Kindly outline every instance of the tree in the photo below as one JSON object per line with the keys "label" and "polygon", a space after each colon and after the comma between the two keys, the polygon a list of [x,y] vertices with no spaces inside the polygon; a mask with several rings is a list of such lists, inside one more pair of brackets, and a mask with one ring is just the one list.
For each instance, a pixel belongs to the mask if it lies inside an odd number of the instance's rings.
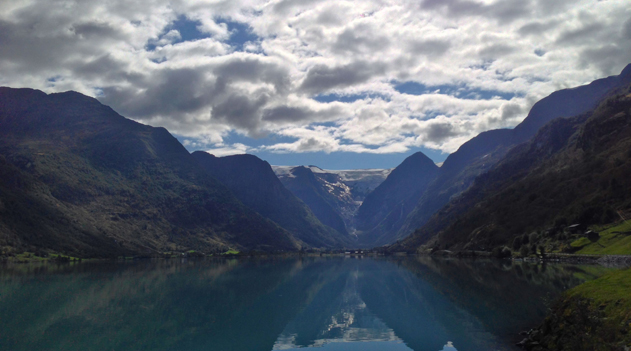
{"label": "tree", "polygon": [[522,245],[522,241],[520,236],[514,238],[512,246],[513,250],[519,250]]}
{"label": "tree", "polygon": [[529,255],[530,251],[527,245],[522,245],[520,251],[519,251],[521,256],[523,257],[527,257]]}

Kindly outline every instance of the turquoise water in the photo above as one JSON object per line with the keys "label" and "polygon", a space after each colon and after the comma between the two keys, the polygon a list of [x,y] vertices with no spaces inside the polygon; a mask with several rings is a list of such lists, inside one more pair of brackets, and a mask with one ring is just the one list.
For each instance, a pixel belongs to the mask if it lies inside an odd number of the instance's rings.
{"label": "turquoise water", "polygon": [[18,265],[0,266],[0,350],[198,350],[245,351],[294,350],[308,348],[325,351],[415,350],[422,351],[513,350],[520,331],[537,325],[546,314],[546,302],[558,297],[563,290],[604,273],[604,269],[595,266],[547,265],[485,260],[448,260],[425,257],[393,259],[348,258],[298,258],[175,260],[86,263],[71,265]]}

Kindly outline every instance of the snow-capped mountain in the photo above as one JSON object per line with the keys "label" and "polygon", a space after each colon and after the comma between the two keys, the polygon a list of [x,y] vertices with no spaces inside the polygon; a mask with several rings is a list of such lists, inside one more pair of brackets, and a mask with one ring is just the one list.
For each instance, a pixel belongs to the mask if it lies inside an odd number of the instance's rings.
{"label": "snow-capped mountain", "polygon": [[384,181],[390,173],[392,169],[326,170],[312,166],[272,166],[273,170],[284,185],[304,202],[308,205],[321,222],[341,232],[353,233],[355,229],[354,217],[359,207],[367,195]]}

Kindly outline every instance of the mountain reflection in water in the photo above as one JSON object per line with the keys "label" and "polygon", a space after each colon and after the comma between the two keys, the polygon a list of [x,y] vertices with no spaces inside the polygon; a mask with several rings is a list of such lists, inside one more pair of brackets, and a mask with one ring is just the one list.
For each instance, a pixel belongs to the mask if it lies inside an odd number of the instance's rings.
{"label": "mountain reflection in water", "polygon": [[424,351],[511,350],[519,331],[537,324],[546,314],[544,299],[554,299],[565,289],[603,274],[605,269],[596,266],[540,265],[506,261],[474,260],[447,260],[421,257],[396,259],[312,258],[280,258],[235,260],[141,261],[130,263],[102,263],[71,265],[20,265],[0,266],[0,350],[206,350],[263,351],[318,347],[322,350],[407,350]]}

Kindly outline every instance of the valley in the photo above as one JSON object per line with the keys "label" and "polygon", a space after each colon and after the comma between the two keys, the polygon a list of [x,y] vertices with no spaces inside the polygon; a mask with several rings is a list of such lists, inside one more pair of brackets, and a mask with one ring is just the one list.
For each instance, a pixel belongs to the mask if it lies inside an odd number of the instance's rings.
{"label": "valley", "polygon": [[291,190],[293,194],[303,201],[313,210],[320,214],[318,218],[324,223],[332,223],[333,227],[357,237],[356,232],[356,215],[365,198],[386,179],[392,170],[388,169],[344,170],[323,170],[316,166],[300,166],[296,167],[290,166],[272,166],[273,170],[285,187]]}
{"label": "valley", "polygon": [[[302,250],[379,249],[384,252],[467,251],[512,251],[513,255],[542,252],[608,252],[582,242],[565,228],[577,223],[585,234],[590,228],[609,240],[614,240],[599,227],[616,225],[631,208],[629,174],[631,138],[628,134],[631,85],[631,64],[620,75],[604,78],[584,86],[555,92],[534,105],[526,119],[514,129],[489,130],[466,142],[439,167],[420,151],[410,156],[394,169],[325,170],[315,166],[273,166],[253,155],[216,156],[200,151],[190,153],[164,129],[146,126],[122,117],[96,100],[73,92],[47,95],[36,90],[3,88],[0,92],[1,161],[2,165],[0,241],[4,258],[27,252],[78,257],[157,256],[194,251],[202,255],[232,251],[288,252]],[[528,251],[520,249],[528,241]]]}
{"label": "valley", "polygon": [[196,0],[80,1],[0,0],[0,350],[111,350],[304,351],[308,348],[329,351],[631,351],[631,9],[629,1],[459,0],[382,1]]}
{"label": "valley", "polygon": [[[74,263],[84,259],[107,259],[115,263],[138,258],[223,259],[246,256],[256,260],[319,257],[329,260],[370,260],[378,263],[359,279],[356,271],[342,277],[335,273],[313,289],[327,309],[307,312],[319,316],[319,324],[345,331],[344,337],[328,332],[304,342],[295,337],[311,335],[303,326],[303,313],[284,316],[285,321],[275,327],[278,339],[264,341],[273,348],[292,349],[302,344],[322,346],[369,341],[374,346],[400,347],[402,339],[417,342],[397,320],[402,316],[430,327],[438,321],[451,328],[454,316],[489,332],[483,337],[471,337],[471,330],[450,330],[459,349],[494,346],[510,350],[518,328],[532,327],[517,345],[529,350],[591,350],[592,344],[615,350],[628,342],[627,322],[629,269],[613,271],[561,294],[550,313],[527,318],[499,313],[509,305],[497,305],[497,317],[470,304],[469,299],[483,300],[488,287],[464,288],[457,282],[445,283],[458,275],[450,263],[435,263],[440,255],[466,268],[470,263],[460,256],[484,257],[472,262],[500,258],[514,268],[520,279],[526,266],[530,276],[542,277],[549,261],[584,262],[626,267],[631,263],[631,216],[631,72],[631,64],[618,76],[609,77],[578,88],[557,92],[535,104],[527,118],[514,129],[490,130],[465,143],[439,166],[421,152],[413,153],[394,169],[325,170],[316,166],[273,166],[256,156],[247,154],[218,157],[203,151],[190,152],[166,130],[131,121],[92,98],[74,92],[47,94],[37,90],[0,88],[0,261],[4,264]],[[434,312],[434,319],[423,319],[419,311],[411,315],[394,302],[391,292],[374,288],[412,283],[409,292],[420,308]],[[393,280],[373,273],[383,268],[380,256],[410,256],[420,258],[401,262],[423,282],[406,273]],[[570,287],[579,284],[566,276],[549,284]],[[505,318],[510,328],[487,327],[497,318]],[[604,272],[589,268],[582,273],[589,281]],[[455,347],[441,333],[434,346]],[[450,301],[438,297],[431,289],[450,291]],[[537,294],[543,291],[529,282],[521,287]],[[425,298],[437,300],[440,308],[428,308]],[[453,312],[452,302],[473,313]],[[344,296],[344,304],[337,300],[330,293]],[[469,274],[485,276],[479,267]],[[388,301],[389,309],[378,307]],[[508,288],[494,287],[493,292]]]}

